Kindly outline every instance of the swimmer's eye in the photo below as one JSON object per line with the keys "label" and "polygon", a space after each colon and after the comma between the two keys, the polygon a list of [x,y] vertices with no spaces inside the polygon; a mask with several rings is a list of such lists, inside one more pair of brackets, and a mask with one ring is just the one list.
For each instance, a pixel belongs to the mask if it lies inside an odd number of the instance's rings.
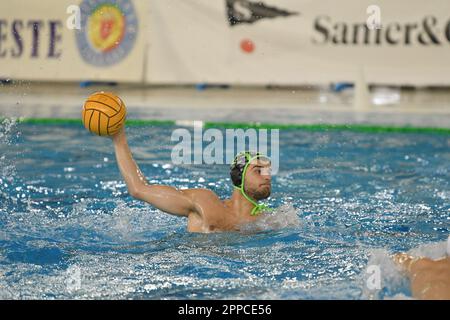
{"label": "swimmer's eye", "polygon": [[260,175],[271,175],[271,168],[269,167],[256,167],[252,170],[255,170],[253,171]]}

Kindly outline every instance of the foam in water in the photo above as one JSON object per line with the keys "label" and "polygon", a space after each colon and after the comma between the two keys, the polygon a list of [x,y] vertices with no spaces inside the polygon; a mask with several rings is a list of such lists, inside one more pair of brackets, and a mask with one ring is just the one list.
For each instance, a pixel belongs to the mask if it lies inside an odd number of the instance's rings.
{"label": "foam in water", "polygon": [[[385,149],[387,138],[365,134],[285,132],[286,171],[291,173],[276,180],[275,189],[277,196],[270,201],[277,210],[262,215],[256,223],[243,226],[243,233],[187,234],[185,219],[168,215],[148,205],[132,200],[128,195],[114,161],[104,161],[114,157],[110,142],[95,137],[87,139],[87,132],[81,127],[36,127],[32,125],[19,125],[23,139],[17,139],[13,120],[1,125],[0,154],[7,161],[0,163],[0,177],[9,187],[0,186],[0,298],[12,299],[41,298],[175,299],[179,298],[254,299],[262,298],[275,299],[411,299],[407,279],[392,261],[390,254],[396,250],[415,247],[426,242],[437,241],[448,235],[448,193],[446,137],[417,136],[413,139],[397,136],[390,137],[399,143],[390,149]],[[227,171],[211,165],[204,171],[187,167],[162,167],[168,160],[167,149],[161,149],[172,128],[146,128],[153,138],[144,143],[142,130],[131,129],[130,144],[137,145],[138,161],[154,182],[192,188],[209,186],[222,197],[227,196],[226,180],[221,177]],[[409,252],[438,258],[445,252],[446,243],[428,243]],[[367,287],[368,266],[379,266],[381,276],[380,287],[374,289]],[[424,158],[423,154],[440,156],[427,158],[428,164],[412,160],[414,155]],[[80,287],[72,278],[78,276],[82,282]],[[376,152],[371,149],[373,145],[381,147]],[[14,177],[11,184],[5,177]],[[11,163],[12,169],[2,170]],[[277,193],[290,196],[287,200]],[[16,166],[17,175],[11,171]]]}
{"label": "foam in water", "polygon": [[5,118],[0,124],[0,143],[5,144],[9,144],[12,132],[15,127],[17,123],[17,119],[15,118]]}
{"label": "foam in water", "polygon": [[446,256],[447,252],[448,241],[443,241],[445,242],[430,243],[424,244],[417,247],[408,251],[408,254],[414,257],[424,257],[436,260]]}
{"label": "foam in water", "polygon": [[[5,152],[0,153],[0,199],[5,199],[4,204],[5,206],[9,198],[8,189],[14,180],[16,173],[16,169],[13,161],[9,158]],[[17,119],[13,118],[10,119],[6,118],[0,124],[0,149],[3,145],[7,146],[12,144],[12,140],[17,123]],[[2,210],[4,206],[0,206],[0,210]]]}
{"label": "foam in water", "polygon": [[[365,299],[383,299],[386,297],[392,297],[400,294],[401,295],[406,297],[408,292],[408,283],[407,279],[393,260],[391,255],[386,249],[373,249],[370,253],[370,257],[365,268],[363,269],[362,296]],[[380,276],[380,279],[372,278]]]}
{"label": "foam in water", "polygon": [[262,213],[262,217],[255,222],[242,225],[240,229],[241,232],[248,233],[258,232],[272,230],[276,230],[283,229],[289,227],[295,227],[300,225],[300,221],[296,211],[294,207],[290,204],[284,204],[272,212],[266,212]]}
{"label": "foam in water", "polygon": [[450,256],[450,237],[449,235],[447,242],[447,255]]}

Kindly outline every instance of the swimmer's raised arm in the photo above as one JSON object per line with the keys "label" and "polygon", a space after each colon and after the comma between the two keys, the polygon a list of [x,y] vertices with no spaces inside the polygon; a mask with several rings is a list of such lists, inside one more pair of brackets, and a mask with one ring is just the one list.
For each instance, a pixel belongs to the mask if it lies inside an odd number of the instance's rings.
{"label": "swimmer's raised arm", "polygon": [[133,158],[129,147],[127,141],[124,127],[120,132],[113,136],[113,140],[116,158],[120,171],[127,185],[129,194],[134,198],[144,201],[167,213],[182,216],[186,216],[195,211],[195,206],[189,191],[184,192],[170,186],[160,185],[149,185]]}

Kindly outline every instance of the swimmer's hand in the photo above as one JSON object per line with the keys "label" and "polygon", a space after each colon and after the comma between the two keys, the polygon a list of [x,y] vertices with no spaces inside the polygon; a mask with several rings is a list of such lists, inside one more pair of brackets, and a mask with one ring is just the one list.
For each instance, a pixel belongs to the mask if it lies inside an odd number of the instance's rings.
{"label": "swimmer's hand", "polygon": [[414,297],[420,299],[441,299],[450,300],[450,258],[443,258],[438,260],[434,260],[426,258],[413,257],[404,253],[394,255],[393,259],[407,275],[411,282],[411,290]]}
{"label": "swimmer's hand", "polygon": [[113,142],[117,141],[115,140],[126,139],[125,128],[125,126],[120,127],[122,128],[115,134],[110,136],[107,136],[113,140]]}

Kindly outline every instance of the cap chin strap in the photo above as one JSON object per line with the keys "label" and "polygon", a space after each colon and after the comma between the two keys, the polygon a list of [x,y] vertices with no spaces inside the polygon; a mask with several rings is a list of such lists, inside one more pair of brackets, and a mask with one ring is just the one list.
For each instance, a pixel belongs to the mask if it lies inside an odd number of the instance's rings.
{"label": "cap chin strap", "polygon": [[242,175],[242,179],[240,187],[234,186],[235,189],[240,190],[241,193],[244,197],[246,199],[251,203],[255,206],[254,207],[251,212],[250,215],[255,216],[265,210],[266,211],[270,210],[268,206],[264,204],[258,204],[257,202],[247,195],[244,189],[246,172],[250,164],[254,159],[257,159],[262,156],[258,155],[249,159],[245,166],[244,167]]}

